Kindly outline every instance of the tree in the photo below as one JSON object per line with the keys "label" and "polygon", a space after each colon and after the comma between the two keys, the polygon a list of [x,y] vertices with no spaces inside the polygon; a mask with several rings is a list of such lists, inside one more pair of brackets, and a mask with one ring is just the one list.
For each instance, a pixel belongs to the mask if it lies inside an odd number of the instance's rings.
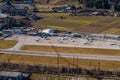
{"label": "tree", "polygon": [[5,19],[6,21],[5,20],[6,25],[6,29],[9,29],[13,27],[16,22],[17,21],[13,18],[9,18],[9,17]]}
{"label": "tree", "polygon": [[120,11],[120,2],[117,4],[115,4],[115,9],[116,11]]}

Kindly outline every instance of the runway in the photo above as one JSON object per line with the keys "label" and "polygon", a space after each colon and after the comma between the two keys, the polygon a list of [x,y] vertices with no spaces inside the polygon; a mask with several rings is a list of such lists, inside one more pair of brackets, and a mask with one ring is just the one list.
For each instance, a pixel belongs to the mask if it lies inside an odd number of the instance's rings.
{"label": "runway", "polygon": [[90,54],[92,55],[86,54],[81,54],[83,53],[79,54],[75,54],[67,53],[62,53],[48,52],[39,52],[29,51],[25,51],[17,50],[19,51],[9,50],[0,50],[0,53],[13,54],[25,55],[29,55],[40,56],[46,56],[57,57],[70,58],[75,58],[88,59],[101,60],[115,61],[120,61],[120,56],[108,56],[98,55],[94,55]]}

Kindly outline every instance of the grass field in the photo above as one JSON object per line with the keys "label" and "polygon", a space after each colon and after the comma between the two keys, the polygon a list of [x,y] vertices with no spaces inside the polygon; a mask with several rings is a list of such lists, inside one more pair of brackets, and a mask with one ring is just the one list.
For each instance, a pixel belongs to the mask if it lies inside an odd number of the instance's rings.
{"label": "grass field", "polygon": [[13,40],[0,40],[0,49],[4,49],[11,48],[16,45],[17,41]]}
{"label": "grass field", "polygon": [[87,54],[100,55],[109,55],[120,56],[120,50],[105,49],[100,49],[90,48],[92,49],[88,48],[82,48],[68,47],[61,47],[53,46],[55,47],[51,46],[44,46],[30,45],[25,45],[20,49],[22,50],[35,51],[51,52],[56,52],[56,51],[60,53],[74,53],[72,54],[76,53]]}
{"label": "grass field", "polygon": [[89,26],[96,27],[106,27],[104,26],[108,25],[113,22],[117,20],[118,20],[118,18],[108,17],[104,17],[104,18],[96,22],[89,25]]}
{"label": "grass field", "polygon": [[[76,67],[77,66],[85,68],[90,68],[88,69],[93,68],[98,68],[98,64],[99,64],[101,69],[108,69],[112,70],[115,69],[117,70],[118,69],[119,71],[120,67],[120,62],[118,61],[110,61],[96,60],[83,59],[79,59],[71,58],[72,59],[68,58],[61,58],[60,56],[59,61],[59,65],[62,66]],[[58,64],[58,58],[52,57],[35,56],[22,55],[8,54],[0,54],[0,60],[3,61],[8,61],[8,60],[12,62],[22,63],[33,64],[41,64],[46,65],[57,66]]]}
{"label": "grass field", "polygon": [[120,29],[116,28],[111,28],[107,30],[102,32],[101,34],[111,34],[120,35]]}
{"label": "grass field", "polygon": [[71,76],[71,77],[66,75],[66,76],[61,75],[60,74],[59,79],[58,79],[58,75],[55,75],[45,74],[32,74],[31,77],[32,80],[67,80],[71,80],[71,78],[75,78],[75,80],[98,80],[94,78],[92,78],[88,77],[90,78],[81,77],[77,76],[79,77],[75,76],[77,77],[73,76]]}
{"label": "grass field", "polygon": [[[49,28],[55,28],[56,30],[55,26],[59,26],[60,29],[70,31],[77,27],[79,27],[90,24],[95,21],[99,19],[97,17],[93,17],[89,18],[87,16],[85,17],[86,16],[81,17],[83,16],[79,17],[75,16],[76,17],[70,17],[68,13],[41,13],[40,16],[44,16],[45,18],[40,20],[40,21],[37,22],[39,26],[40,24],[46,27],[47,26]],[[66,19],[60,19],[60,16],[62,16]]]}
{"label": "grass field", "polygon": [[[44,18],[36,22],[33,22],[33,25],[36,26],[44,28],[52,28],[57,29],[70,31],[75,32],[80,32],[93,33],[97,33],[102,32],[110,28],[112,27],[110,26],[114,27],[113,25],[117,26],[117,24],[114,24],[119,20],[120,20],[119,18],[111,17],[94,16],[69,16],[69,13],[40,13],[39,15]],[[59,18],[62,16],[64,19]]]}
{"label": "grass field", "polygon": [[[32,74],[30,78],[33,80],[58,80],[58,77],[57,75],[51,75],[47,74],[49,75],[45,74]],[[64,76],[60,76],[60,79],[59,80],[66,80],[66,77]]]}

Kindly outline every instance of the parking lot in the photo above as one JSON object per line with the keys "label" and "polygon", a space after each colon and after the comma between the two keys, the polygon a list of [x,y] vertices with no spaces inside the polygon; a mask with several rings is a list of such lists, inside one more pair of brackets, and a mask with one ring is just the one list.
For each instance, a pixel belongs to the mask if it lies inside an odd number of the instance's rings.
{"label": "parking lot", "polygon": [[58,46],[69,47],[73,47],[88,48],[94,48],[109,49],[115,49],[120,50],[120,40],[104,39],[98,40],[100,39],[96,40],[89,40],[85,38],[77,38],[65,37],[51,36],[53,37],[42,38],[38,36],[20,35],[22,34],[15,34],[10,37],[6,38],[6,40],[16,40],[18,41],[17,45],[10,49],[18,50],[24,45],[38,45],[53,46]]}

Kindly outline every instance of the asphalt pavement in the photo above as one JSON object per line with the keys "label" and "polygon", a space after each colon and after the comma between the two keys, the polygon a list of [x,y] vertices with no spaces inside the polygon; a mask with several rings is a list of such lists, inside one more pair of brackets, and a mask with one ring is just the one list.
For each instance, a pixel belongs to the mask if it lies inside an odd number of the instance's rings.
{"label": "asphalt pavement", "polygon": [[100,55],[96,55],[82,54],[74,54],[66,53],[62,53],[48,52],[42,52],[28,51],[23,51],[17,50],[19,51],[9,50],[0,50],[0,53],[13,54],[27,55],[41,56],[46,56],[57,57],[70,58],[75,58],[88,59],[102,60],[116,61],[120,61],[120,56],[110,56]]}

